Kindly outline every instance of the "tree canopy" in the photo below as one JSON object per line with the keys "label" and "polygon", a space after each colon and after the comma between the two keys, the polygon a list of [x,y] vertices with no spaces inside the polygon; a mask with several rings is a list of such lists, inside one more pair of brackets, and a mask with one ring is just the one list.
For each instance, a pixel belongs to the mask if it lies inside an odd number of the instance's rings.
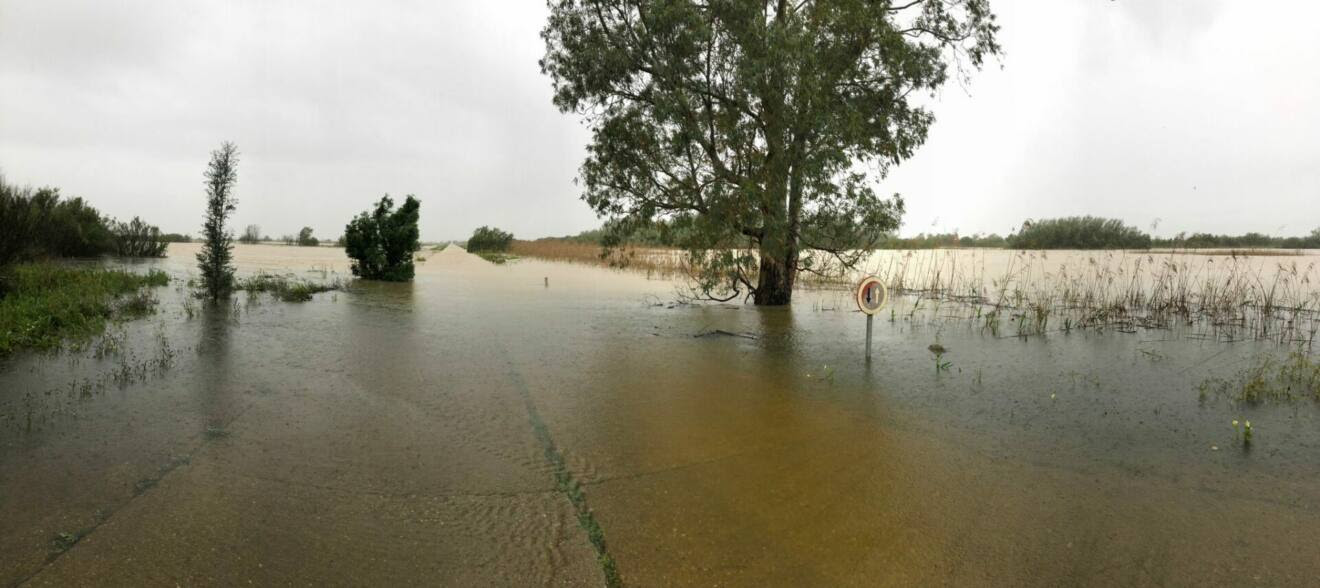
{"label": "tree canopy", "polygon": [[367,279],[390,281],[411,281],[414,275],[413,253],[420,249],[418,222],[420,202],[411,195],[407,196],[404,203],[395,211],[393,199],[386,195],[376,204],[374,210],[361,213],[346,226],[344,237],[346,253],[352,260],[351,270],[354,275]]}
{"label": "tree canopy", "polygon": [[504,252],[508,250],[513,240],[513,236],[511,233],[487,226],[483,226],[476,229],[466,243],[466,250],[471,253],[484,252]]}
{"label": "tree canopy", "polygon": [[[660,219],[685,229],[683,243],[699,270],[695,277],[703,295],[726,300],[749,293],[757,304],[788,304],[798,270],[822,271],[822,257],[836,267],[854,265],[877,240],[897,228],[904,207],[900,197],[882,198],[874,190],[890,166],[907,158],[923,143],[934,117],[916,98],[930,95],[947,81],[951,65],[961,74],[998,52],[997,26],[987,0],[832,1],[664,0],[551,0],[541,69],[553,80],[555,103],[562,111],[582,114],[592,127],[593,139],[580,173],[586,202],[622,234]],[[825,255],[800,255],[805,248]]]}

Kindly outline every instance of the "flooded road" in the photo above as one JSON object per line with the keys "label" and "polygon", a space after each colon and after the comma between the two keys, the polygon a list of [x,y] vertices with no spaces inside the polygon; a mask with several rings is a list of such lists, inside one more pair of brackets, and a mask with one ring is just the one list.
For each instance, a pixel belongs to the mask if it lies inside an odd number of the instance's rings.
{"label": "flooded road", "polygon": [[[862,358],[865,321],[840,292],[799,292],[793,308],[673,304],[676,283],[593,267],[526,260],[495,266],[454,247],[425,255],[412,284],[361,283],[298,305],[243,295],[219,309],[184,301],[194,245],[173,245],[162,266],[181,282],[159,291],[160,311],[74,353],[12,356],[0,369],[0,585],[166,584],[711,585],[1300,585],[1320,583],[1320,409],[1309,401],[1244,409],[1196,393],[1203,378],[1228,374],[1278,346],[1263,342],[1216,343],[1155,331],[1056,334],[1045,337],[992,336],[964,320],[942,320],[939,306],[876,318],[875,358]],[[342,249],[239,245],[235,255],[241,271],[291,272],[314,279],[348,272]],[[1251,419],[1258,433],[1249,447],[1236,442],[1231,419]],[[928,347],[937,341],[949,350],[939,370]]]}

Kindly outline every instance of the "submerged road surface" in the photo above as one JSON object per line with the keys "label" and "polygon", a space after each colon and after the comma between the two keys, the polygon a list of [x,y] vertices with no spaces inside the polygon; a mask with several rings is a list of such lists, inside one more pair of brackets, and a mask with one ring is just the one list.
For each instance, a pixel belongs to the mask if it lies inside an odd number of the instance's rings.
{"label": "submerged road surface", "polygon": [[[263,584],[508,586],[513,585],[1294,585],[1320,582],[1320,464],[1316,420],[1309,405],[1258,413],[1262,432],[1252,449],[1233,444],[1231,408],[1197,399],[1195,379],[1254,350],[1172,344],[1161,363],[1143,359],[1133,337],[1110,333],[1044,340],[997,339],[937,317],[877,320],[876,361],[858,358],[864,324],[839,295],[803,292],[793,309],[671,305],[675,284],[593,267],[522,260],[497,267],[451,246],[425,255],[412,284],[366,283],[298,305],[244,295],[217,309],[191,302],[176,284],[159,292],[161,311],[75,353],[10,357],[0,367],[0,585],[204,585]],[[341,249],[238,246],[240,271],[346,272]],[[192,259],[190,245],[173,245],[164,267],[185,277]],[[937,339],[950,349],[951,370],[934,369],[927,346]],[[693,337],[718,330],[755,337]]]}

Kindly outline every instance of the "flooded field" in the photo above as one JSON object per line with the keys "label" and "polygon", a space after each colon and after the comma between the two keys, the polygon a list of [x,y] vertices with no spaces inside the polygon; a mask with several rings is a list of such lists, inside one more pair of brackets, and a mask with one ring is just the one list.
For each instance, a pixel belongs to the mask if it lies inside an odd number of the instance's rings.
{"label": "flooded field", "polygon": [[[1201,385],[1305,345],[1316,255],[1247,258],[1240,283],[1264,282],[1282,262],[1298,264],[1288,304],[1246,314],[1244,320],[1294,313],[1288,336],[1249,336],[1253,329],[1201,312],[1110,322],[1106,328],[1060,329],[1065,312],[1037,331],[1020,332],[1010,312],[993,331],[979,313],[1013,288],[971,290],[972,279],[924,268],[876,321],[874,358],[863,358],[865,322],[844,292],[800,290],[791,308],[675,304],[676,283],[632,272],[526,259],[495,266],[456,247],[422,253],[414,284],[362,283],[297,304],[247,294],[215,309],[185,296],[196,245],[172,245],[168,258],[151,264],[175,275],[154,316],[117,327],[79,351],[10,356],[0,369],[0,585],[152,584],[735,585],[1308,585],[1320,580],[1320,407],[1310,398],[1242,405]],[[238,245],[239,273],[265,271],[321,280],[348,275],[342,249]],[[956,273],[995,285],[1013,252],[982,252],[985,271]],[[1096,308],[1139,289],[1153,300],[1157,279],[1133,288],[1114,278]],[[1205,296],[1209,273],[1195,273],[1184,300]],[[1175,256],[1190,269],[1223,262],[1213,256]],[[1023,309],[1052,286],[1019,287]],[[897,265],[877,258],[874,268],[893,283]],[[1083,253],[1047,254],[1047,260],[1069,259],[1091,268]],[[1252,421],[1254,437],[1244,444],[1234,421]],[[1050,308],[1080,306],[1066,295]]]}

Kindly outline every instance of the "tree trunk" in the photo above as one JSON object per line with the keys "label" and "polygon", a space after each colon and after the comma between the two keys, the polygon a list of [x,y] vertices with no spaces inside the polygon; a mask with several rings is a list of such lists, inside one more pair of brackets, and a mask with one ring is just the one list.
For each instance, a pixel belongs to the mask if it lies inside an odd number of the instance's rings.
{"label": "tree trunk", "polygon": [[[786,305],[791,303],[794,277],[792,268],[785,263],[787,257],[783,252],[778,255],[763,248],[760,254],[760,259],[758,284],[753,297],[754,304],[760,306],[771,306]],[[796,256],[796,251],[791,254]]]}

